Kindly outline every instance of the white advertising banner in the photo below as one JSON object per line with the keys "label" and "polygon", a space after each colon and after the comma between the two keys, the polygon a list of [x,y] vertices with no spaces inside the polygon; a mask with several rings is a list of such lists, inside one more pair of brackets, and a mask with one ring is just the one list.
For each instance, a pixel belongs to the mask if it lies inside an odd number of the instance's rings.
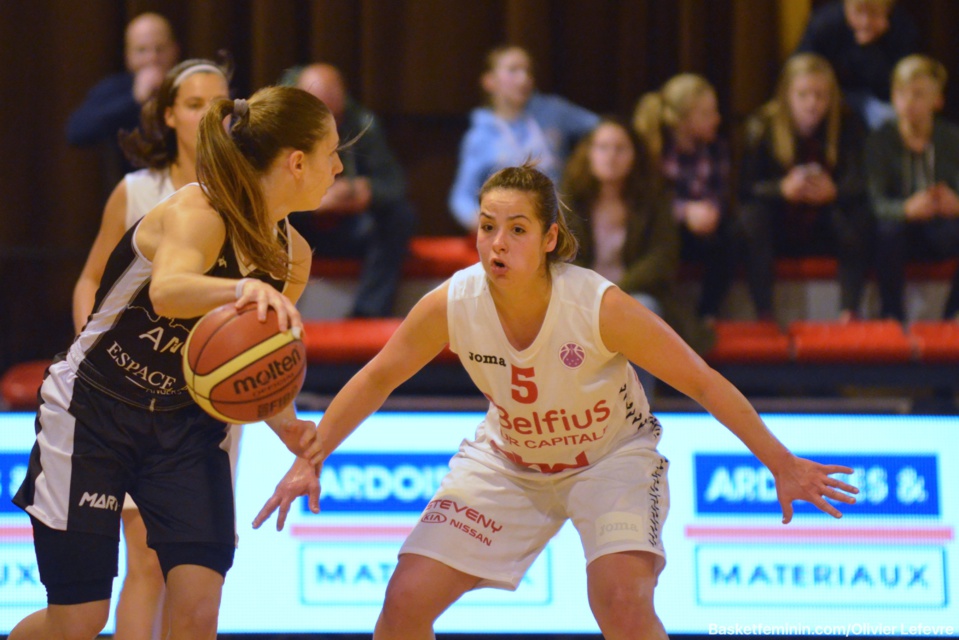
{"label": "white advertising banner", "polygon": [[[855,469],[848,481],[862,489],[856,506],[839,505],[846,515],[839,521],[799,503],[792,524],[783,526],[772,477],[736,438],[707,414],[660,414],[664,435],[659,449],[669,460],[670,511],[663,532],[668,562],[657,589],[657,609],[669,634],[887,636],[959,636],[959,605],[949,588],[959,583],[955,532],[959,521],[959,417],[813,415],[764,415],[772,431],[794,452],[820,461],[847,465]],[[255,531],[249,524],[293,459],[265,424],[247,425],[242,438],[237,490],[239,549],[226,581],[220,619],[221,633],[371,632],[401,543],[429,502],[462,438],[471,436],[482,416],[478,413],[381,413],[372,417],[326,462],[321,478],[321,514],[312,514],[302,499],[291,510],[284,531],[276,532],[274,519]],[[584,555],[575,530],[567,524],[551,542],[515,592],[486,589],[468,594],[438,620],[438,632],[487,633],[599,633],[587,604]],[[6,633],[23,616],[44,605],[45,593],[38,579],[28,517],[9,502],[23,476],[34,437],[32,414],[0,414],[0,633]],[[436,526],[455,526],[463,532],[463,544],[489,544],[490,523],[483,514],[452,504],[429,511]]]}

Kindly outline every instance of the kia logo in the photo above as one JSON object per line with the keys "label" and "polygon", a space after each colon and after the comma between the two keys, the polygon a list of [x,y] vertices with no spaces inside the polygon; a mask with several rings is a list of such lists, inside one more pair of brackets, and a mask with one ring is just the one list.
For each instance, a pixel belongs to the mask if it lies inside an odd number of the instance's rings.
{"label": "kia logo", "polygon": [[425,514],[421,519],[422,522],[427,523],[443,523],[447,521],[447,516],[441,513],[434,512]]}

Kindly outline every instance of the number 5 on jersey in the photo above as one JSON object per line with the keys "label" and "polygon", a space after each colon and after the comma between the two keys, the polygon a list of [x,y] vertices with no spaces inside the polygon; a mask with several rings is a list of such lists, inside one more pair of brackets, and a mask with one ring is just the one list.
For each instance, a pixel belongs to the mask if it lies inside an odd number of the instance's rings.
{"label": "number 5 on jersey", "polygon": [[527,368],[518,367],[511,364],[511,393],[512,399],[518,402],[526,404],[532,404],[538,399],[538,390],[533,378],[535,374],[533,367]]}

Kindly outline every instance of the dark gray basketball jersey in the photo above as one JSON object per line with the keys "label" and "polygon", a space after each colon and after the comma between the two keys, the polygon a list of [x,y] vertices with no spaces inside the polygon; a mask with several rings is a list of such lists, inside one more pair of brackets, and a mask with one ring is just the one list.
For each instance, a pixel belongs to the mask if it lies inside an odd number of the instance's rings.
{"label": "dark gray basketball jersey", "polygon": [[[182,367],[182,349],[192,328],[199,318],[182,319],[160,316],[155,312],[149,297],[152,263],[139,252],[134,241],[139,222],[128,230],[109,258],[96,296],[94,309],[82,331],[70,347],[67,358],[82,379],[100,391],[125,402],[151,410],[172,410],[188,405],[192,400],[186,390]],[[228,236],[214,265],[205,275],[227,278],[253,277],[268,283],[282,292],[286,283],[275,279],[259,270],[251,271],[240,264],[233,245]],[[293,253],[285,219],[279,225],[279,232],[288,252]]]}

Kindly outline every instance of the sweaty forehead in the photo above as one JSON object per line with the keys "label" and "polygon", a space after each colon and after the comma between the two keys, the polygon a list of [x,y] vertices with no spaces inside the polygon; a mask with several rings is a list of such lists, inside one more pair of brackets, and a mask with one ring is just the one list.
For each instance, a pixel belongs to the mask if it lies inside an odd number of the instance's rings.
{"label": "sweaty forehead", "polygon": [[504,188],[496,188],[484,193],[481,202],[481,212],[490,215],[506,215],[511,217],[520,215],[535,219],[536,213],[534,198],[533,194],[520,190]]}

